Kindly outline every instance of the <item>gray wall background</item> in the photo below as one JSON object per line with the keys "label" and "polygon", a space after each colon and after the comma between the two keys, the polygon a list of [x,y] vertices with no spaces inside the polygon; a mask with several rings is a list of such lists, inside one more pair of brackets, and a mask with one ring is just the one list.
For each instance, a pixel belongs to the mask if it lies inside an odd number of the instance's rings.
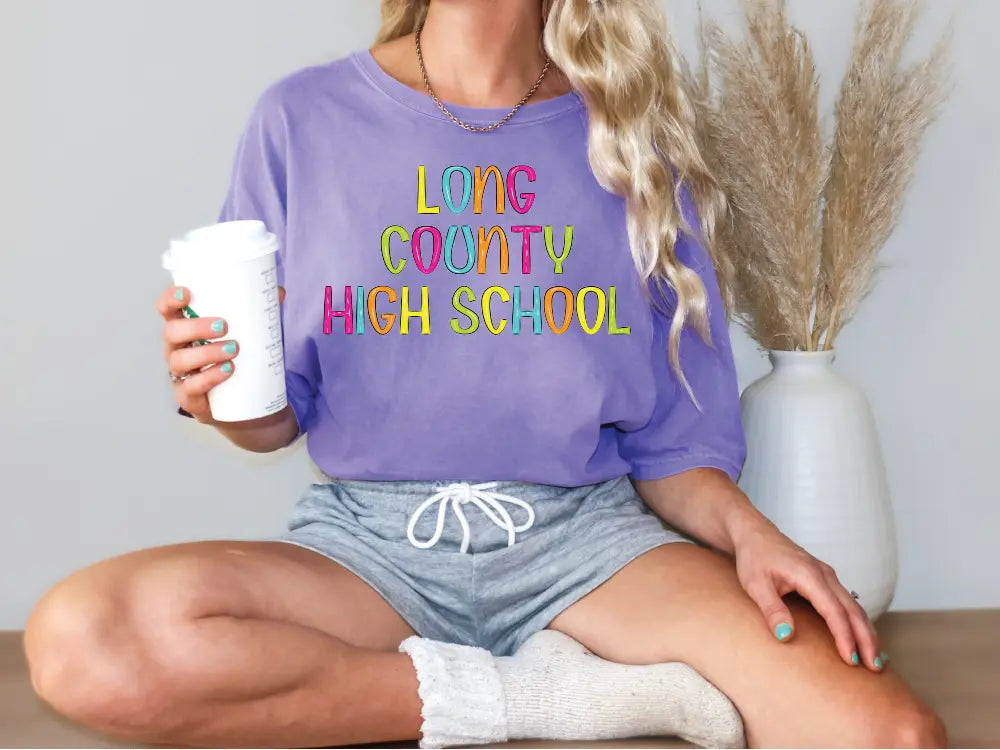
{"label": "gray wall background", "polygon": [[[84,564],[140,547],[197,539],[264,536],[280,528],[292,503],[315,475],[303,445],[267,457],[243,453],[210,430],[174,415],[153,300],[169,281],[157,262],[168,237],[216,218],[238,136],[252,101],[265,85],[287,72],[369,45],[377,28],[378,3],[337,0],[0,0],[0,91],[4,92],[0,147],[5,319],[1,326],[2,447],[0,454],[0,628],[21,628],[32,603],[55,581]],[[839,341],[838,367],[868,392],[883,440],[901,546],[901,573],[894,609],[1000,606],[996,542],[1000,513],[994,473],[998,416],[996,335],[992,303],[1000,290],[996,218],[1000,202],[1000,98],[994,77],[1000,4],[992,0],[931,2],[919,34],[926,43],[957,6],[955,88],[944,115],[929,133],[900,227],[887,246],[880,284]],[[849,47],[854,3],[792,0],[792,17],[807,31],[816,49],[828,104],[840,80]],[[684,50],[693,49],[697,9],[693,0],[668,0],[667,6]],[[743,386],[768,370],[764,357],[738,330],[734,334]],[[704,8],[727,22],[737,19],[734,0],[716,0]]]}

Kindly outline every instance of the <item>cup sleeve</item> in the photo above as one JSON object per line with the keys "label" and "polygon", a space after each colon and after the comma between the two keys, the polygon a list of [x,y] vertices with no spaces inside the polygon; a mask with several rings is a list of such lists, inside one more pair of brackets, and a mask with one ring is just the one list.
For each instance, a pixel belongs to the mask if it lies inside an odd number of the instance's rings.
{"label": "cup sleeve", "polygon": [[[701,466],[721,469],[735,481],[740,474],[746,455],[746,446],[740,411],[738,383],[727,320],[713,264],[700,238],[679,229],[675,250],[678,260],[699,274],[707,294],[709,328],[712,344],[708,345],[693,326],[685,325],[680,338],[679,352],[681,367],[698,403],[694,403],[669,364],[668,356],[669,316],[653,307],[652,363],[656,386],[652,413],[647,423],[633,430],[619,430],[619,452],[631,467],[630,476],[639,480],[659,479]],[[698,233],[699,224],[687,190],[682,192],[682,206],[689,225]],[[670,312],[676,302],[671,290],[662,293],[650,281],[650,289]]]}
{"label": "cup sleeve", "polygon": [[[287,216],[287,133],[285,113],[281,98],[281,89],[273,84],[256,101],[239,140],[233,161],[228,189],[218,216],[218,222],[241,220],[260,220],[277,236],[279,248],[276,257],[277,283],[284,287],[286,262],[288,255],[286,222]],[[287,398],[299,425],[296,439],[307,431],[315,413],[314,405],[316,389],[304,366],[298,366],[299,355],[286,332],[286,312],[282,304],[281,313],[285,378]]]}

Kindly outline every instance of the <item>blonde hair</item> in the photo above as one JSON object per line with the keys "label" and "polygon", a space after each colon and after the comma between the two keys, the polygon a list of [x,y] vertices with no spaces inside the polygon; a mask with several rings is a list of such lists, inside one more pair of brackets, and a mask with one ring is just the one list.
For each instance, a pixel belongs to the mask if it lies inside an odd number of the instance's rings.
{"label": "blonde hair", "polygon": [[[681,263],[674,252],[679,228],[690,232],[681,209],[681,187],[686,185],[698,210],[702,240],[713,264],[724,262],[715,251],[715,226],[726,210],[726,199],[702,158],[694,136],[694,111],[680,83],[675,50],[657,0],[539,0],[544,26],[542,41],[545,49],[586,105],[589,120],[588,157],[593,174],[601,186],[624,199],[631,252],[646,295],[650,294],[645,282],[668,285],[677,297],[672,314],[668,350],[669,364],[691,397],[695,398],[680,366],[679,349],[681,330],[688,321],[710,345],[706,290],[697,272]],[[382,0],[382,26],[375,39],[378,44],[412,33],[426,14],[429,0]]]}

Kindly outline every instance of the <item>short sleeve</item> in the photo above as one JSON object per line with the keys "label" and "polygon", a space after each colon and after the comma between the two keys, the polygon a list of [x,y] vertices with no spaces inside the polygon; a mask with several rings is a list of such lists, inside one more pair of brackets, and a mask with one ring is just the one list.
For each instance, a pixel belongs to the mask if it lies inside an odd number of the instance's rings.
{"label": "short sleeve", "polygon": [[[746,445],[741,419],[738,384],[727,321],[713,264],[701,241],[698,219],[687,189],[682,192],[682,206],[688,223],[698,237],[679,229],[675,250],[680,261],[699,274],[707,293],[709,326],[712,342],[710,347],[692,325],[685,325],[680,338],[679,353],[682,370],[698,402],[694,403],[668,362],[669,317],[653,307],[653,346],[652,359],[656,390],[653,412],[648,422],[636,430],[619,432],[619,451],[631,467],[630,476],[638,480],[658,479],[699,467],[723,469],[735,482],[740,473],[746,456]],[[670,292],[659,296],[671,311],[676,301]]]}
{"label": "short sleeve", "polygon": [[[287,239],[287,132],[285,112],[281,102],[280,89],[273,84],[257,100],[240,138],[233,163],[229,187],[217,221],[260,220],[278,237],[277,270],[278,284],[284,286],[286,260],[288,256]],[[285,317],[283,306],[281,317],[283,340],[285,344],[285,375],[287,398],[295,415],[299,429],[296,438],[305,433],[315,415],[315,387],[306,376],[295,368],[288,347],[288,337],[284,335]]]}

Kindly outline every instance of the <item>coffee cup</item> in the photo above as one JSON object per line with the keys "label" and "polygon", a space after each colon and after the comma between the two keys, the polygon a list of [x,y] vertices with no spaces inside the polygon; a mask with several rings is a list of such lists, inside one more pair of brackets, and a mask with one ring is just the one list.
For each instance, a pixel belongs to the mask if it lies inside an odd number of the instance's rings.
{"label": "coffee cup", "polygon": [[187,287],[190,293],[188,311],[190,316],[222,318],[228,323],[227,338],[239,342],[233,375],[210,389],[207,395],[213,419],[225,422],[241,421],[263,417],[281,411],[287,404],[276,266],[277,238],[261,221],[245,220],[219,223],[193,230],[172,241],[162,256],[162,267],[171,272],[174,285]]}

